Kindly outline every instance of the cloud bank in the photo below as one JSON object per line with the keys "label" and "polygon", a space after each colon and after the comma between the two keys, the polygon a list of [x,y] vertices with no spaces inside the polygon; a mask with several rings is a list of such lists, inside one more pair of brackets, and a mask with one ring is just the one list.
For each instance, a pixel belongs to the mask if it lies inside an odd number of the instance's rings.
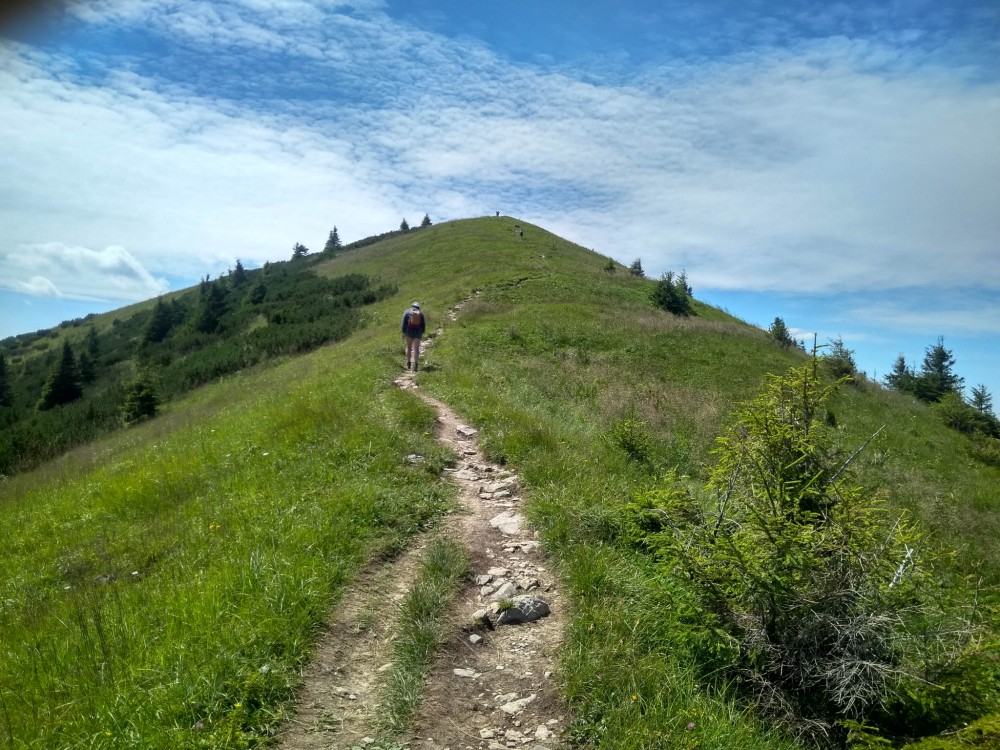
{"label": "cloud bank", "polygon": [[[789,41],[794,18],[773,22],[773,38],[783,40],[704,61],[686,57],[606,72],[513,62],[471,37],[450,38],[389,17],[383,4],[289,1],[279,9],[258,1],[186,3],[181,14],[172,3],[131,0],[72,5],[70,27],[112,38],[141,36],[151,48],[90,46],[75,37],[63,46],[8,44],[0,69],[0,159],[0,248],[5,286],[46,293],[46,278],[62,293],[105,297],[115,288],[146,295],[164,273],[195,278],[233,264],[287,258],[295,241],[318,250],[334,223],[345,240],[380,232],[429,213],[435,221],[504,210],[627,262],[639,256],[649,274],[685,267],[696,289],[831,293],[952,286],[1000,291],[1000,188],[1000,84],[980,68],[944,65],[913,44],[917,31],[859,38],[814,35]],[[149,278],[129,287],[96,261],[78,285],[9,261],[26,247],[123,248]]]}

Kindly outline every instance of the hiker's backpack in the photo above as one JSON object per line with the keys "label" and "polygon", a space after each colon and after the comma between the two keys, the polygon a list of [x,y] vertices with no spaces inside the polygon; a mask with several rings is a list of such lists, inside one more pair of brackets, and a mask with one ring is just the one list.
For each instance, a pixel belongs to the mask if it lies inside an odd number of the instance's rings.
{"label": "hiker's backpack", "polygon": [[422,313],[418,310],[411,310],[408,315],[407,327],[411,329],[419,329],[423,324],[423,320]]}

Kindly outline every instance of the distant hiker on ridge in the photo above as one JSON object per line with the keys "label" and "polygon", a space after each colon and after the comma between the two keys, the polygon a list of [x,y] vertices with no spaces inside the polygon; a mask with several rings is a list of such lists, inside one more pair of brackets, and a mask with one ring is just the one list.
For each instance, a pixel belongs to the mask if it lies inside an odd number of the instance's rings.
{"label": "distant hiker on ridge", "polygon": [[418,302],[413,302],[411,306],[404,314],[401,328],[406,344],[406,367],[418,371],[421,340],[426,327],[426,319],[421,310]]}

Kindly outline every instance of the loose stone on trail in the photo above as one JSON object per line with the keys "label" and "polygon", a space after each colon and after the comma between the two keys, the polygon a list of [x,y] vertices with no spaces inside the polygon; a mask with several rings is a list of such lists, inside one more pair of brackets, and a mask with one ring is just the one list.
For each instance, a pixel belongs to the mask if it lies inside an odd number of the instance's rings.
{"label": "loose stone on trail", "polygon": [[514,606],[501,612],[497,621],[500,625],[511,624],[520,624],[535,621],[550,614],[549,606],[544,600],[533,597],[522,597],[514,601]]}
{"label": "loose stone on trail", "polygon": [[476,435],[478,431],[470,426],[464,425],[458,425],[456,428],[456,433],[463,437],[470,438]]}
{"label": "loose stone on trail", "polygon": [[511,583],[505,583],[489,597],[490,601],[495,602],[499,602],[507,599],[511,599],[515,594],[516,596],[517,589],[515,585]]}
{"label": "loose stone on trail", "polygon": [[507,552],[513,552],[519,549],[526,554],[539,547],[540,543],[536,541],[525,541],[521,542],[517,541],[505,542],[504,551]]}
{"label": "loose stone on trail", "polygon": [[500,706],[501,711],[511,716],[521,713],[526,707],[528,705],[536,699],[536,694],[531,694],[529,697],[511,701]]}
{"label": "loose stone on trail", "polygon": [[519,514],[506,511],[494,517],[490,522],[491,526],[498,529],[502,533],[508,535],[514,535],[519,533],[523,517]]}
{"label": "loose stone on trail", "polygon": [[508,477],[503,479],[499,479],[486,483],[480,488],[480,492],[486,493],[515,492],[518,487],[518,481],[516,477]]}

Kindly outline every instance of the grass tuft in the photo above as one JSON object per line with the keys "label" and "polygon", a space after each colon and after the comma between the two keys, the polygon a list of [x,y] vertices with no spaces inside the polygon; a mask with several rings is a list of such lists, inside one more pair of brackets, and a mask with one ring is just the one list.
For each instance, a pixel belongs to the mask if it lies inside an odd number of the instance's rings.
{"label": "grass tuft", "polygon": [[438,537],[430,542],[422,562],[418,579],[401,603],[392,637],[392,669],[381,686],[380,715],[379,720],[384,733],[391,734],[402,732],[421,703],[424,680],[431,656],[445,635],[445,622],[449,604],[469,569],[468,553],[462,545],[450,539]]}

